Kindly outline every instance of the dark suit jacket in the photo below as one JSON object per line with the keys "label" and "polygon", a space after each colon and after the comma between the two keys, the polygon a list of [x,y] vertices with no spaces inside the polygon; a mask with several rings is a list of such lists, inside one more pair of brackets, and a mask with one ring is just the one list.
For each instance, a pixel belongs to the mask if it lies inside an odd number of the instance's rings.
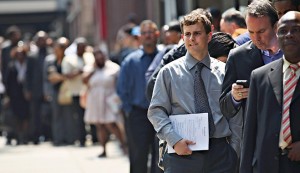
{"label": "dark suit jacket", "polygon": [[[253,70],[264,65],[264,63],[262,57],[261,50],[256,47],[251,41],[248,42],[230,51],[226,65],[226,70],[224,79],[222,87],[222,93],[220,99],[220,107],[222,112],[225,117],[230,118],[237,114],[240,108],[240,106],[237,110],[232,103],[231,88],[232,84],[236,82],[236,80],[247,80],[249,81],[251,73]],[[242,101],[242,107],[245,108],[245,101],[246,100]]]}
{"label": "dark suit jacket", "polygon": [[46,48],[44,51],[38,50],[38,51],[31,54],[29,56],[27,60],[27,68],[26,79],[25,90],[28,92],[32,94],[32,99],[35,100],[40,100],[44,98],[43,84],[44,84],[43,74],[44,72],[43,67],[44,69],[44,62],[45,58],[49,53],[49,52]]}
{"label": "dark suit jacket", "polygon": [[6,83],[7,75],[8,68],[9,64],[13,59],[11,58],[10,53],[13,47],[17,45],[12,45],[10,44],[2,48],[1,57],[0,55],[1,59],[1,70],[3,78],[3,82],[4,84]]}
{"label": "dark suit jacket", "polygon": [[[282,70],[283,60],[280,59],[253,71],[251,78],[250,94],[248,98],[247,105],[245,126],[240,173],[250,173],[254,172],[263,173],[277,173],[279,168],[279,137],[281,125],[282,110],[283,76]],[[290,107],[290,122],[293,141],[292,142],[300,141],[300,115],[299,117],[300,109],[300,80],[299,80],[294,93]],[[299,166],[299,170],[295,170],[295,173],[300,171],[300,162],[296,162]]]}
{"label": "dark suit jacket", "polygon": [[29,109],[28,102],[25,98],[24,91],[24,83],[26,82],[19,82],[17,78],[18,74],[17,68],[16,67],[13,60],[8,63],[8,67],[6,67],[7,71],[6,73],[7,75],[5,86],[6,88],[6,92],[8,96],[10,99],[10,105],[15,116],[22,119],[30,117],[29,116]]}
{"label": "dark suit jacket", "polygon": [[230,51],[226,65],[226,71],[222,87],[222,93],[220,99],[220,108],[223,115],[229,119],[230,128],[233,134],[230,139],[230,142],[237,152],[238,156],[240,156],[241,150],[241,145],[243,129],[244,116],[245,106],[246,100],[243,100],[240,107],[235,108],[232,102],[231,89],[232,84],[236,82],[236,80],[247,80],[249,81],[251,73],[253,70],[264,65],[261,53],[261,51],[250,41]]}

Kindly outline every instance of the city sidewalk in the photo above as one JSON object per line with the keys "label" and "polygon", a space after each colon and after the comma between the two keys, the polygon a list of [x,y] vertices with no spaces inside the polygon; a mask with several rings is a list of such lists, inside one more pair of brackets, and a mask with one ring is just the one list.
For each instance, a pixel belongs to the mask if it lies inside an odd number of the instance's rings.
{"label": "city sidewalk", "polygon": [[92,145],[83,148],[75,146],[53,147],[48,141],[39,145],[32,145],[6,146],[4,137],[0,137],[0,173],[73,173],[129,173],[129,162],[127,156],[123,155],[119,147],[119,143],[115,141],[112,141],[107,144],[107,158],[99,158],[97,157],[101,152],[103,148],[98,145],[94,146]]}

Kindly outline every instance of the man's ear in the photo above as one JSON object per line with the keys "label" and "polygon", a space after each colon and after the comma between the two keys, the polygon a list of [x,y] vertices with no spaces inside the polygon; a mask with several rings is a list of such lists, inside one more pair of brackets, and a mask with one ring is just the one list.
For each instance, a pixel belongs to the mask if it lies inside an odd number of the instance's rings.
{"label": "man's ear", "polygon": [[158,38],[160,35],[160,31],[158,29],[155,33],[156,37]]}
{"label": "man's ear", "polygon": [[208,42],[210,42],[212,38],[212,31],[208,33]]}
{"label": "man's ear", "polygon": [[232,22],[231,25],[234,29],[235,30],[239,28],[240,28],[236,23]]}
{"label": "man's ear", "polygon": [[215,27],[212,23],[211,25],[211,31],[213,32],[215,28]]}
{"label": "man's ear", "polygon": [[[278,25],[278,21],[274,24],[273,29],[276,34],[277,33]],[[280,19],[279,18],[279,20],[280,20]]]}

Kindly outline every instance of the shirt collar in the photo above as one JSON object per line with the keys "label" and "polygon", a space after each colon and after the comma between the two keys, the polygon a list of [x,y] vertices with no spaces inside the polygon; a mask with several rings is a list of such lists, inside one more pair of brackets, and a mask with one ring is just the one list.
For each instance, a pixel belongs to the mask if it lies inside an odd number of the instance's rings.
{"label": "shirt collar", "polygon": [[291,63],[286,60],[284,56],[283,57],[283,73],[286,71]]}
{"label": "shirt collar", "polygon": [[[291,64],[290,62],[286,60],[285,56],[283,56],[283,73],[288,69]],[[300,65],[300,62],[296,63],[299,65]]]}
{"label": "shirt collar", "polygon": [[[199,61],[193,57],[187,52],[186,55],[186,61],[188,69],[191,70]],[[205,58],[200,61],[201,62],[206,66],[206,67],[210,69],[210,58],[208,54],[207,56],[203,57]]]}
{"label": "shirt collar", "polygon": [[156,49],[155,48],[154,52],[150,53],[151,54],[146,53],[144,49],[142,49],[144,57],[145,56],[147,56],[154,57],[158,52],[157,46]]}
{"label": "shirt collar", "polygon": [[270,55],[270,52],[267,50],[261,50],[262,54],[266,56],[271,57],[276,55],[280,53],[281,52],[280,48],[274,55]]}

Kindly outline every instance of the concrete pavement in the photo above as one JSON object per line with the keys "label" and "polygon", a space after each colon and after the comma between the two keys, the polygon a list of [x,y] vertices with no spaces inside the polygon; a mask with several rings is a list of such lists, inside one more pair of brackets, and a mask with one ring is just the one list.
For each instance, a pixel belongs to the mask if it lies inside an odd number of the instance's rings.
{"label": "concrete pavement", "polygon": [[123,155],[119,147],[119,143],[116,141],[110,141],[107,145],[107,158],[100,158],[96,157],[102,152],[102,147],[98,145],[89,145],[85,147],[70,146],[54,147],[48,141],[39,145],[32,145],[6,146],[5,143],[5,138],[0,137],[0,173],[73,173],[129,173],[129,162],[127,156]]}

